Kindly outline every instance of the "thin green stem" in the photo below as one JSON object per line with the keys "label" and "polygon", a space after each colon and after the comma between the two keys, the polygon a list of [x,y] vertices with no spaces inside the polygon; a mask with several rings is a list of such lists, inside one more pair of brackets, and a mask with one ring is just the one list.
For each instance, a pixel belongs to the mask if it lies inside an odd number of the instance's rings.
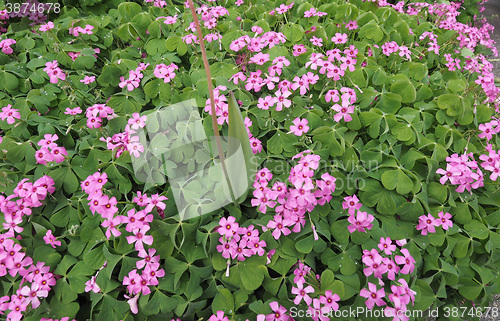
{"label": "thin green stem", "polygon": [[213,90],[212,79],[211,75],[203,37],[199,21],[192,0],[188,0],[190,9],[192,14],[197,31],[203,60],[207,79],[210,102],[212,123],[213,131],[215,136],[217,148],[219,155],[223,172],[224,174],[233,203],[237,203],[236,202],[230,181],[225,164],[225,158],[222,150],[222,146],[216,118],[215,104],[215,100]]}

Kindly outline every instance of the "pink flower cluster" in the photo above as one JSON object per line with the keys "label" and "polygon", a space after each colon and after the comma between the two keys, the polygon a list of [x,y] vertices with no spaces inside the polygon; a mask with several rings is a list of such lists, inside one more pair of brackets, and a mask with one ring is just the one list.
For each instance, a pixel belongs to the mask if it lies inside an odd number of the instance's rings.
{"label": "pink flower cluster", "polygon": [[[74,61],[75,61],[77,57],[78,57],[82,54],[79,52],[68,52],[68,57],[69,55],[73,62]],[[93,56],[97,58],[97,54],[101,53],[100,52],[100,48],[95,48],[94,50],[95,54]]]}
{"label": "pink flower cluster", "polygon": [[[116,198],[103,194],[103,188],[107,181],[107,174],[96,172],[81,183],[82,190],[88,194],[89,206],[92,213],[98,212],[105,220],[101,225],[107,229],[105,235],[109,239],[112,235],[116,237],[121,236],[121,231],[117,228],[122,224],[126,224],[125,231],[133,234],[126,237],[128,243],[134,245],[139,257],[144,258],[136,263],[136,269],[130,271],[128,275],[124,278],[123,282],[131,296],[128,301],[133,313],[138,313],[137,301],[140,293],[146,295],[151,292],[149,286],[154,286],[159,284],[158,278],[165,276],[165,271],[160,269],[159,256],[153,256],[157,251],[153,248],[146,249],[144,244],[151,246],[153,242],[153,237],[146,234],[150,229],[149,223],[154,219],[151,213],[156,207],[158,213],[162,212],[167,206],[162,202],[168,198],[155,194],[150,197],[140,192],[134,197],[133,202],[144,209],[138,211],[134,208],[127,212],[127,216],[122,215],[114,216],[118,211]],[[87,291],[94,290],[98,291],[91,278],[87,285]],[[145,268],[140,275],[138,269]]]}
{"label": "pink flower cluster", "polygon": [[486,148],[487,154],[480,155],[479,159],[483,161],[480,166],[486,170],[492,172],[489,178],[493,181],[497,181],[496,180],[500,175],[500,151],[497,151],[493,150],[492,145],[488,144]]}
{"label": "pink flower cluster", "polygon": [[45,24],[40,25],[39,31],[44,32],[45,32],[54,28],[55,27],[53,22],[50,21]]}
{"label": "pink flower cluster", "polygon": [[58,83],[59,79],[64,80],[66,79],[66,74],[58,67],[58,63],[57,60],[55,60],[51,62],[48,62],[44,65],[46,66],[43,70],[48,74],[51,83]]}
{"label": "pink flower cluster", "polygon": [[226,276],[229,276],[229,266],[232,258],[240,261],[244,261],[248,257],[255,255],[261,256],[265,254],[265,250],[266,242],[259,239],[259,232],[252,224],[248,227],[240,227],[233,216],[229,216],[228,218],[221,218],[217,231],[221,236],[219,239],[220,245],[217,245],[217,251],[221,253],[224,258],[228,259],[227,266]]}
{"label": "pink flower cluster", "polygon": [[81,34],[93,34],[93,32],[94,26],[86,24],[85,28],[83,28],[79,26],[72,28],[74,27],[69,28],[69,33],[74,36],[76,37],[80,35]]}
{"label": "pink flower cluster", "polygon": [[330,291],[325,291],[324,295],[320,295],[319,298],[311,298],[308,293],[314,293],[315,291],[312,285],[307,285],[306,276],[309,276],[317,281],[320,281],[319,275],[314,276],[310,267],[301,262],[300,261],[298,266],[293,272],[295,276],[293,281],[294,285],[291,291],[296,296],[293,302],[297,305],[303,300],[308,307],[308,314],[311,315],[313,320],[330,320],[327,316],[331,311],[337,311],[339,308],[339,304],[337,303],[340,299],[339,295]]}
{"label": "pink flower cluster", "polygon": [[[326,51],[326,56],[321,53],[312,53],[308,61],[305,66],[313,70],[317,70],[321,74],[326,74],[327,78],[333,79],[334,81],[338,81],[345,75],[345,71],[349,70],[352,72],[356,70],[355,66],[357,62],[356,59],[358,52],[354,45],[350,45],[349,48],[345,48],[343,51],[338,48],[336,48]],[[340,38],[335,37],[331,39],[340,42]]]}
{"label": "pink flower cluster", "polygon": [[119,87],[122,88],[127,87],[127,90],[130,91],[134,90],[134,89],[139,87],[140,81],[143,77],[143,75],[142,71],[146,69],[149,64],[150,63],[146,64],[142,64],[138,66],[135,70],[129,70],[129,75],[128,79],[126,79],[122,76],[120,79]]}
{"label": "pink flower cluster", "polygon": [[399,51],[399,56],[406,58],[407,60],[411,60],[411,53],[409,50],[409,48],[403,45],[398,45],[395,41],[391,41],[383,44],[381,48],[382,48],[382,52],[387,56],[390,56],[391,54]]}
{"label": "pink flower cluster", "polygon": [[316,9],[313,7],[308,10],[304,12],[304,17],[306,17],[306,18],[315,16],[320,17],[325,16],[328,14],[325,12],[321,12]]}
{"label": "pink flower cluster", "polygon": [[[351,115],[354,111],[355,106],[353,105],[357,99],[356,93],[352,88],[342,87],[340,91],[343,94],[340,94],[338,90],[334,89],[330,90],[326,93],[325,98],[326,102],[331,102],[336,103],[330,108],[337,112],[333,117],[336,122],[340,122],[342,119],[346,122],[353,120]],[[337,103],[340,102],[340,104]]]}
{"label": "pink flower cluster", "polygon": [[453,222],[449,219],[453,216],[449,213],[445,213],[442,211],[438,213],[438,219],[434,218],[430,212],[427,216],[423,215],[419,217],[419,222],[416,228],[417,230],[421,230],[421,235],[427,235],[427,233],[436,233],[435,227],[442,226],[443,229],[446,230],[453,226]]}
{"label": "pink flower cluster", "polygon": [[459,185],[456,189],[457,192],[462,193],[466,188],[470,193],[472,189],[475,189],[484,186],[484,176],[478,165],[476,160],[474,160],[473,153],[459,155],[455,153],[451,156],[446,158],[447,164],[446,170],[440,168],[435,172],[444,176],[439,179],[440,183],[444,185],[448,180],[453,185]]}
{"label": "pink flower cluster", "polygon": [[447,69],[451,71],[460,70],[462,67],[460,65],[461,60],[458,58],[453,58],[451,54],[444,54],[444,56],[447,62],[445,65],[449,68]]}
{"label": "pink flower cluster", "polygon": [[[363,255],[362,260],[366,267],[363,271],[366,277],[373,275],[378,281],[382,288],[378,289],[375,283],[368,282],[368,289],[361,289],[360,296],[367,298],[365,304],[369,309],[373,309],[374,305],[381,306],[387,305],[383,299],[387,296],[383,287],[386,283],[382,280],[383,275],[387,273],[387,278],[395,283],[390,286],[391,292],[388,296],[389,301],[393,303],[393,307],[387,306],[385,309],[385,315],[394,317],[398,316],[399,318],[393,320],[400,320],[407,321],[409,318],[404,314],[410,301],[414,304],[415,296],[416,292],[411,289],[405,279],[401,278],[395,281],[397,274],[411,274],[414,269],[414,265],[415,261],[407,249],[403,248],[399,251],[401,255],[395,255],[393,259],[391,256],[396,250],[396,245],[394,245],[389,237],[385,238],[381,237],[378,247],[380,252],[376,249],[368,250],[363,250]],[[400,240],[395,243],[401,247],[406,244],[406,240]],[[386,256],[381,256],[382,252]]]}
{"label": "pink flower cluster", "polygon": [[500,122],[497,118],[487,123],[481,124],[479,126],[479,130],[482,132],[477,136],[480,138],[484,138],[488,141],[492,138],[494,134],[500,133]]}
{"label": "pink flower cluster", "polygon": [[420,34],[419,40],[423,40],[427,38],[429,38],[428,47],[428,52],[434,52],[435,54],[439,54],[439,51],[440,47],[437,43],[437,37],[433,32],[429,31],[425,31],[421,36]]}
{"label": "pink flower cluster", "polygon": [[6,197],[0,194],[0,212],[4,213],[5,217],[4,229],[7,229],[11,232],[19,233],[23,231],[23,228],[19,226],[22,222],[24,215],[31,215],[31,208],[41,206],[48,193],[53,193],[55,189],[53,179],[48,176],[43,176],[33,183],[27,181],[29,179],[23,179],[14,190],[14,193]]}
{"label": "pink flower cluster", "polygon": [[365,212],[359,210],[362,205],[356,195],[344,197],[344,201],[342,204],[343,209],[347,209],[349,214],[348,222],[352,224],[347,227],[350,233],[353,233],[354,231],[363,232],[367,233],[366,229],[370,230],[373,226],[372,222],[374,221],[374,216]]}
{"label": "pink flower cluster", "polygon": [[281,4],[280,6],[275,8],[275,9],[270,12],[269,13],[269,14],[274,15],[275,13],[280,14],[284,14],[290,10],[291,10],[294,4],[293,2],[289,5]]}
{"label": "pink flower cluster", "polygon": [[[17,185],[12,194],[6,197],[0,194],[0,212],[4,213],[5,217],[4,229],[8,230],[6,233],[0,234],[0,276],[4,276],[8,274],[12,277],[19,275],[22,277],[21,285],[15,295],[0,297],[0,313],[3,314],[8,310],[7,320],[20,320],[22,317],[22,312],[26,311],[30,303],[34,309],[40,305],[40,298],[47,297],[50,287],[56,283],[52,273],[49,272],[50,267],[44,265],[42,261],[33,266],[33,260],[27,256],[23,249],[14,239],[15,233],[20,233],[24,229],[18,225],[22,224],[24,215],[31,215],[31,208],[41,206],[48,193],[52,193],[55,191],[54,182],[49,176],[44,176],[33,183],[27,181],[29,179],[24,179]],[[26,282],[30,283],[29,285],[21,286]],[[20,239],[19,235],[16,239]]]}
{"label": "pink flower cluster", "polygon": [[[200,16],[204,26],[209,30],[215,30],[218,22],[218,19],[224,16],[229,16],[229,11],[225,7],[221,6],[215,6],[211,7],[206,5],[207,4],[202,4],[200,7],[196,8],[196,12]],[[187,44],[199,43],[196,33],[197,33],[196,28],[194,22],[191,22],[188,28],[184,30],[193,32],[183,37],[182,40]],[[216,33],[206,33],[208,34],[203,38],[209,42],[222,38],[221,36],[218,32]],[[188,8],[187,1],[186,2],[186,8]]]}
{"label": "pink flower cluster", "polygon": [[[308,150],[295,155],[292,159],[299,158],[298,165],[292,167],[288,180],[293,186],[289,188],[285,183],[276,181],[270,189],[267,185],[272,178],[272,173],[266,168],[259,170],[253,185],[255,189],[253,193],[254,198],[251,201],[252,206],[257,207],[260,212],[265,213],[268,208],[273,209],[277,213],[272,220],[269,221],[266,228],[273,230],[272,234],[275,239],[279,239],[281,235],[289,235],[292,231],[296,233],[300,232],[301,228],[305,226],[305,215],[306,211],[311,212],[317,204],[323,205],[332,199],[331,195],[335,190],[335,183],[336,179],[327,173],[323,173],[320,180],[313,181],[314,172],[318,167],[320,159],[320,155],[314,155]],[[318,238],[314,224],[311,222],[314,236],[317,241]]]}
{"label": "pink flower cluster", "polygon": [[161,8],[163,8],[167,6],[167,2],[163,0],[143,0],[147,3],[149,3],[153,2],[153,6]]}
{"label": "pink flower cluster", "polygon": [[16,40],[8,38],[0,41],[0,47],[3,53],[6,54],[11,54],[13,53],[13,49],[10,46],[16,43]]}
{"label": "pink flower cluster", "polygon": [[90,128],[97,128],[101,127],[102,123],[102,119],[105,118],[109,120],[113,118],[115,114],[114,115],[114,111],[111,107],[104,105],[106,104],[94,104],[93,106],[86,108],[87,126]]}
{"label": "pink flower cluster", "polygon": [[5,107],[3,107],[1,112],[0,113],[0,118],[3,122],[4,121],[6,120],[8,124],[12,124],[15,123],[16,119],[20,119],[20,113],[18,109],[13,109],[11,104],[9,104]]}
{"label": "pink flower cluster", "polygon": [[65,160],[65,156],[68,156],[66,149],[63,147],[59,147],[56,142],[58,138],[57,134],[51,135],[53,134],[45,134],[43,139],[38,142],[38,145],[42,147],[35,154],[36,160],[38,164],[47,165],[47,162],[55,161],[56,163],[60,163]]}
{"label": "pink flower cluster", "polygon": [[121,154],[125,151],[129,151],[130,155],[135,157],[139,157],[144,150],[144,146],[139,142],[139,136],[135,135],[137,130],[144,127],[148,116],[142,116],[138,113],[133,113],[131,118],[129,119],[124,132],[115,134],[111,137],[101,137],[100,140],[107,143],[107,148],[110,150],[117,150],[116,157],[120,157]]}
{"label": "pink flower cluster", "polygon": [[165,80],[164,81],[164,83],[169,83],[176,75],[175,70],[178,70],[178,66],[173,63],[171,63],[171,64],[167,66],[166,64],[160,64],[156,65],[153,73],[157,78]]}
{"label": "pink flower cluster", "polygon": [[284,34],[272,31],[270,31],[265,33],[260,36],[251,37],[247,35],[242,36],[232,41],[229,47],[232,51],[238,52],[242,50],[246,47],[250,52],[259,52],[268,46],[270,48],[280,44],[286,42],[286,37]]}

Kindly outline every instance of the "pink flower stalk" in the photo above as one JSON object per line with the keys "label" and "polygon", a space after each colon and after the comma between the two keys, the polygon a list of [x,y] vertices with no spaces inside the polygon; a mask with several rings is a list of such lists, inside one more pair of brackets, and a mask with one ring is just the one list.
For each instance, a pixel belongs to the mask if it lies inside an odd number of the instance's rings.
{"label": "pink flower stalk", "polygon": [[93,291],[95,293],[99,293],[101,290],[99,286],[97,285],[96,280],[96,276],[92,276],[90,280],[89,280],[85,283],[86,287],[85,288],[85,292]]}
{"label": "pink flower stalk", "polygon": [[293,122],[294,125],[290,126],[290,131],[297,136],[301,136],[305,133],[309,131],[309,126],[307,126],[308,122],[308,120],[304,118],[305,119],[300,119],[298,116]]}
{"label": "pink flower stalk", "polygon": [[368,286],[369,290],[365,289],[361,289],[360,294],[360,296],[367,298],[366,302],[365,300],[365,305],[370,309],[372,309],[375,304],[377,304],[377,306],[382,306],[387,304],[382,300],[385,296],[385,292],[383,288],[377,290],[377,286],[376,285],[369,282],[368,281]]}

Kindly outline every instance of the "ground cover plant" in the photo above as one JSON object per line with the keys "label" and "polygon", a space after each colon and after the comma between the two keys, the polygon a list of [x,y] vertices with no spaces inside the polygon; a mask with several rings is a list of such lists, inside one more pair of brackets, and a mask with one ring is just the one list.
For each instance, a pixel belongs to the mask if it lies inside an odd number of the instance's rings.
{"label": "ground cover plant", "polygon": [[[200,25],[198,30],[188,2],[155,0],[131,2],[90,0],[82,1],[63,0],[53,4],[31,1],[17,5],[13,1],[0,10],[0,207],[3,230],[0,239],[0,319],[5,320],[347,320],[413,320],[433,316],[443,320],[478,319],[482,315],[498,318],[500,311],[486,308],[495,293],[500,293],[499,278],[500,252],[500,156],[498,91],[487,55],[497,54],[490,36],[493,27],[481,18],[477,2],[457,3],[369,1],[287,1],[238,0],[196,2],[193,7]],[[189,181],[177,188],[158,168],[173,163],[179,176],[205,167],[213,179],[239,174],[251,187],[208,214],[182,217],[176,195],[182,195],[193,211],[205,209],[206,201],[224,194],[215,181]],[[228,157],[225,168],[214,174],[214,155],[203,153],[202,144],[181,146],[185,133],[198,137],[210,137],[214,131],[239,140],[244,161],[237,164]],[[142,141],[141,130],[157,135],[149,142]],[[182,109],[186,101],[195,106],[196,116]],[[206,57],[212,80],[207,82],[204,58]],[[207,52],[202,54],[199,30]]]}

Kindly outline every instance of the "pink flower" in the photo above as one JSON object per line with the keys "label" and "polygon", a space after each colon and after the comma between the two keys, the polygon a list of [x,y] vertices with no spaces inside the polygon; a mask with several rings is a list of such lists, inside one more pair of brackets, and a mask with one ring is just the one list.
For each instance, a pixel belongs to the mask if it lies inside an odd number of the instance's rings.
{"label": "pink flower", "polygon": [[313,36],[310,40],[310,42],[314,45],[319,47],[323,46],[323,39],[321,38],[319,38],[315,36]]}
{"label": "pink flower", "polygon": [[11,124],[15,123],[16,119],[20,119],[20,114],[19,110],[11,108],[13,106],[9,104],[7,106],[2,108],[2,112],[0,112],[0,119],[2,119],[2,121],[7,120],[8,125],[9,124]]}
{"label": "pink flower", "polygon": [[353,20],[350,20],[352,21],[348,21],[350,22],[346,24],[346,27],[350,30],[354,30],[358,28],[357,21]]}
{"label": "pink flower", "polygon": [[439,220],[441,221],[441,225],[444,230],[446,230],[452,227],[453,227],[453,222],[449,219],[453,216],[449,213],[445,213],[442,211],[441,210],[438,214]]}
{"label": "pink flower", "polygon": [[258,99],[257,107],[261,109],[267,110],[270,107],[274,106],[274,104],[279,100],[275,97],[273,97],[269,95],[264,98],[262,98],[262,97]]}
{"label": "pink flower", "polygon": [[223,311],[217,311],[216,315],[212,315],[209,319],[208,321],[229,321],[228,317],[225,317]]}
{"label": "pink flower", "polygon": [[348,219],[348,222],[352,224],[347,227],[350,233],[352,233],[356,230],[360,232],[365,232],[366,234],[366,229],[370,230],[373,226],[371,223],[374,219],[373,215],[358,210],[356,217],[354,215],[350,215]]}
{"label": "pink flower", "polygon": [[336,33],[334,37],[330,38],[332,39],[330,40],[336,44],[342,44],[346,43],[348,38],[347,34],[343,33]]}
{"label": "pink flower", "polygon": [[276,201],[272,201],[273,197],[272,193],[262,192],[264,191],[259,190],[255,190],[254,192],[254,196],[255,198],[251,200],[251,203],[254,207],[258,206],[258,210],[263,213],[266,213],[267,209],[267,207],[272,208],[276,205]]}
{"label": "pink flower", "polygon": [[440,220],[435,218],[429,213],[427,216],[423,215],[419,217],[419,223],[416,228],[417,230],[421,230],[421,234],[426,236],[428,232],[432,233],[436,233],[435,227],[440,225],[441,221]]}
{"label": "pink flower", "polygon": [[80,107],[76,107],[72,109],[68,107],[68,109],[67,107],[64,113],[70,115],[74,116],[78,114],[81,114],[82,113],[82,109]]}
{"label": "pink flower", "polygon": [[273,236],[276,240],[280,238],[281,234],[285,235],[285,236],[290,234],[291,232],[287,227],[291,225],[294,222],[292,222],[288,219],[283,219],[282,215],[277,214],[279,215],[275,215],[273,220],[270,220],[266,226],[267,228],[274,229],[272,233]]}
{"label": "pink flower", "polygon": [[274,301],[269,304],[271,308],[273,311],[273,313],[266,315],[265,321],[285,321],[289,320],[289,316],[286,315],[287,309],[282,306],[277,303],[279,302]]}
{"label": "pink flower", "polygon": [[227,219],[223,217],[219,222],[219,227],[218,231],[220,235],[224,236],[229,239],[230,238],[238,231],[239,225],[236,221],[235,217],[231,216],[230,215]]}
{"label": "pink flower", "polygon": [[135,229],[133,232],[134,235],[126,237],[129,244],[135,243],[135,249],[137,250],[142,249],[144,248],[143,243],[144,243],[148,245],[152,245],[153,241],[153,236],[149,235],[146,235],[147,231],[150,229],[149,225],[145,225],[140,229]]}
{"label": "pink flower", "polygon": [[263,147],[260,140],[254,137],[252,137],[248,140],[250,140],[250,143],[253,154],[256,154],[261,152]]}
{"label": "pink flower", "polygon": [[397,255],[395,256],[395,260],[397,264],[402,265],[400,264],[404,264],[403,268],[399,271],[403,274],[410,274],[412,273],[414,269],[414,265],[415,261],[413,257],[409,253],[408,249],[401,249],[400,251],[403,256]]}
{"label": "pink flower", "polygon": [[83,79],[79,81],[85,84],[89,84],[95,81],[95,76],[85,76],[84,79]]}
{"label": "pink flower", "polygon": [[353,105],[349,105],[349,101],[344,101],[343,99],[342,104],[342,106],[338,104],[333,105],[331,109],[332,109],[338,112],[338,113],[334,115],[334,120],[339,123],[342,118],[343,118],[345,122],[348,122],[352,120],[352,118],[350,114],[354,112],[354,107]]}
{"label": "pink flower", "polygon": [[46,24],[44,24],[40,25],[39,31],[45,32],[49,30],[54,28],[54,23],[50,21]]}
{"label": "pink flower", "polygon": [[40,284],[36,283],[32,283],[31,288],[27,286],[25,286],[19,290],[19,294],[25,295],[26,299],[25,303],[27,306],[30,302],[32,304],[32,308],[35,309],[40,305],[40,301],[39,298],[43,296],[43,298],[48,296],[48,291],[45,289],[41,288]]}
{"label": "pink flower", "polygon": [[0,41],[0,48],[1,48],[3,53],[6,54],[11,54],[13,53],[13,49],[10,46],[16,43],[16,40],[10,39],[5,39]]}
{"label": "pink flower", "polygon": [[331,291],[325,291],[325,296],[321,295],[320,298],[320,303],[324,304],[326,309],[327,308],[332,309],[336,312],[339,308],[339,306],[337,302],[341,300],[338,294],[334,293]]}
{"label": "pink flower", "polygon": [[268,61],[269,61],[270,54],[266,54],[259,52],[251,58],[250,59],[249,61],[258,65],[262,65]]}
{"label": "pink flower", "polygon": [[380,250],[385,252],[386,255],[391,255],[393,251],[397,250],[396,249],[396,245],[392,244],[390,237],[387,237],[385,240],[382,236],[380,239],[380,244],[379,242],[378,246]]}
{"label": "pink flower", "polygon": [[360,209],[362,205],[356,195],[354,195],[352,196],[344,197],[344,202],[342,202],[342,205],[343,209],[348,209],[348,213],[351,215],[355,214],[356,210],[358,210]]}
{"label": "pink flower", "polygon": [[135,130],[137,130],[140,128],[144,128],[146,120],[147,120],[147,116],[140,116],[140,114],[138,113],[133,113],[132,116],[132,118],[128,120],[128,124],[132,126],[130,127]]}
{"label": "pink flower", "polygon": [[383,300],[385,296],[385,292],[383,288],[382,288],[378,290],[376,285],[369,282],[368,283],[369,290],[365,289],[361,289],[360,294],[360,296],[367,298],[365,302],[366,306],[370,309],[372,309],[375,303],[378,306],[382,306],[386,304]]}
{"label": "pink flower", "polygon": [[58,246],[61,246],[61,241],[57,241],[57,238],[52,235],[52,231],[50,230],[48,230],[43,238],[46,244],[50,244],[53,248],[56,248],[56,244]]}
{"label": "pink flower", "polygon": [[303,288],[304,284],[301,282],[297,284],[297,287],[292,287],[291,293],[296,295],[296,296],[293,302],[297,305],[304,299],[307,305],[311,305],[312,299],[308,294],[308,293],[312,293],[314,292],[314,288],[310,285],[305,288]]}
{"label": "pink flower", "polygon": [[280,111],[284,108],[283,107],[289,108],[291,105],[291,100],[290,100],[286,98],[292,94],[290,91],[282,89],[285,91],[283,93],[281,89],[275,92],[277,101],[276,111]]}
{"label": "pink flower", "polygon": [[307,126],[308,122],[308,120],[304,118],[305,119],[301,119],[298,117],[293,121],[294,125],[290,126],[290,131],[296,135],[297,136],[301,136],[309,130],[309,126]]}
{"label": "pink flower", "polygon": [[302,44],[297,44],[293,46],[293,55],[297,57],[298,56],[306,52],[307,51],[304,45]]}
{"label": "pink flower", "polygon": [[43,147],[35,153],[36,162],[39,164],[46,165],[47,165],[47,162],[51,162],[54,161],[54,155],[45,147]]}

